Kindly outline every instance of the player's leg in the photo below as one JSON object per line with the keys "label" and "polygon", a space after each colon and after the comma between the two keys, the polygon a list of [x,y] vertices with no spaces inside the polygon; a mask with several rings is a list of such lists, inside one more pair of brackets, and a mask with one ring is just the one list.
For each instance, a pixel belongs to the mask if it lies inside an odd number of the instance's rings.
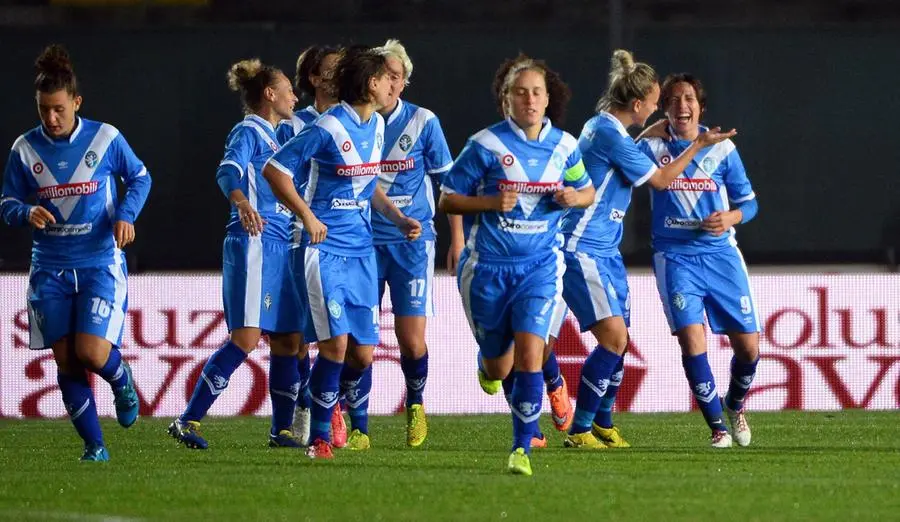
{"label": "player's leg", "polygon": [[[563,376],[555,354],[555,345],[568,310],[563,302],[555,308],[550,329],[551,335],[545,346],[543,357],[542,371],[551,410],[551,418],[555,428],[559,431],[566,431],[570,428],[573,418],[573,410],[566,381]],[[547,439],[539,431],[532,443],[538,442],[538,446]]]}
{"label": "player's leg", "polygon": [[514,379],[509,401],[512,413],[513,429],[513,439],[512,450],[508,460],[508,470],[515,474],[531,475],[532,471],[529,458],[532,438],[539,431],[538,427],[544,386],[541,369],[545,340],[530,332],[515,332],[514,365],[513,373]]}
{"label": "player's leg", "polygon": [[[297,366],[300,382],[291,430],[294,436],[304,444],[308,444],[310,427],[310,413],[311,401],[309,391],[309,383],[311,367],[309,352],[309,345],[301,336],[296,355]],[[289,256],[291,268],[288,277],[293,283],[293,290],[296,292],[299,308],[292,312],[298,317],[302,319],[305,327],[305,320],[308,315],[308,309],[306,297],[305,278],[303,259],[305,247],[297,246],[290,250]]]}
{"label": "player's leg", "polygon": [[95,399],[88,378],[86,369],[82,364],[77,355],[75,349],[74,335],[68,335],[56,340],[51,346],[58,370],[57,378],[64,404],[73,425],[85,444],[81,461],[109,461],[109,455],[105,445],[98,417]]}
{"label": "player's leg", "polygon": [[353,450],[368,450],[371,445],[369,436],[368,415],[368,407],[372,384],[372,365],[374,350],[374,345],[359,345],[352,334],[348,341],[348,348],[340,383],[341,392],[346,401],[350,422],[350,432],[347,438],[347,448]]}
{"label": "player's leg", "polygon": [[297,367],[297,354],[298,348],[302,343],[302,335],[298,333],[269,333],[270,350],[269,385],[270,398],[272,406],[272,421],[269,436],[269,447],[280,447],[297,448],[306,445],[306,440],[295,437],[291,429],[293,421],[295,407],[298,399],[300,386],[300,374]]}

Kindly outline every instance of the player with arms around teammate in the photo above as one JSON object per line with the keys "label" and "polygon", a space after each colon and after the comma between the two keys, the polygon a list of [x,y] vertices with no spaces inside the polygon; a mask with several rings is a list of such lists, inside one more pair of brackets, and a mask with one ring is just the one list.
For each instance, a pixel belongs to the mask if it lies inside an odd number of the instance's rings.
{"label": "player with arms around teammate", "polygon": [[473,135],[443,181],[440,209],[447,213],[465,215],[469,227],[467,244],[460,259],[459,287],[469,323],[481,351],[480,365],[489,379],[505,379],[512,370],[514,379],[510,400],[513,425],[513,444],[507,469],[514,474],[532,475],[529,456],[532,436],[537,433],[543,392],[542,363],[552,317],[557,307],[562,306],[562,278],[565,267],[558,237],[561,218],[566,208],[587,206],[594,200],[594,189],[586,175],[575,138],[551,124],[562,120],[568,100],[568,88],[546,64],[522,55],[503,64],[496,74],[504,80],[495,84],[496,96],[508,118]]}
{"label": "player with arms around teammate", "polygon": [[[749,281],[747,268],[736,242],[734,226],[748,222],[756,215],[758,208],[755,196],[740,157],[732,140],[704,144],[704,137],[717,131],[700,125],[700,119],[706,108],[706,93],[700,80],[691,74],[678,74],[667,77],[663,84],[661,98],[673,140],[651,138],[641,142],[641,149],[659,165],[665,165],[684,151],[702,144],[702,148],[669,186],[652,194],[652,242],[655,252],[654,267],[659,293],[670,328],[680,343],[685,374],[697,403],[712,433],[710,442],[714,448],[731,447],[733,438],[741,447],[751,444],[751,432],[745,417],[743,403],[754,378],[759,357],[759,320]],[[727,334],[734,352],[731,364],[731,379],[726,396],[721,403],[707,357],[704,311],[714,334]],[[732,427],[733,436],[728,432],[722,417],[723,406]]]}
{"label": "player with arms around teammate", "polygon": [[296,359],[297,350],[302,341],[303,315],[299,295],[290,278],[290,212],[276,200],[262,175],[262,166],[279,147],[274,127],[281,120],[290,117],[297,99],[286,76],[279,70],[253,59],[238,62],[231,67],[227,75],[229,88],[240,93],[246,116],[229,133],[223,158],[217,170],[217,182],[232,206],[223,247],[223,297],[226,322],[231,335],[229,340],[208,359],[186,409],[168,428],[169,434],[189,448],[206,449],[209,445],[199,432],[200,422],[214,402],[225,390],[233,373],[257,346],[263,331],[269,335],[271,350],[269,377],[272,419],[269,441],[271,447],[299,447],[303,444],[290,431],[300,383]]}
{"label": "player with arms around teammate", "polygon": [[[5,170],[0,208],[3,221],[12,226],[31,225],[34,229],[32,259],[28,291],[28,313],[31,349],[51,348],[58,368],[57,379],[64,403],[74,427],[84,442],[83,461],[109,461],[98,419],[95,400],[86,372],[97,374],[112,385],[118,422],[127,429],[138,417],[139,402],[131,370],[118,351],[127,307],[127,269],[121,249],[135,240],[134,223],[145,202],[152,184],[149,174],[118,130],[111,125],[78,117],[82,99],[68,53],[59,45],[50,45],[36,60],[37,75],[34,84],[41,125],[20,136],[13,144]],[[114,177],[119,175],[127,190],[119,202]],[[25,202],[36,194],[36,206]]]}
{"label": "player with arms around teammate", "polygon": [[[268,162],[263,172],[277,197],[303,220],[305,235],[309,242],[304,255],[306,293],[310,312],[306,331],[308,340],[318,342],[319,353],[311,372],[310,387],[312,402],[309,457],[333,459],[330,439],[330,420],[339,397],[339,381],[344,359],[348,353],[365,368],[371,365],[374,346],[379,343],[377,269],[372,239],[371,209],[383,214],[412,242],[421,235],[421,225],[398,210],[377,185],[384,142],[384,122],[377,110],[387,104],[391,87],[384,56],[370,50],[357,49],[343,52],[335,71],[335,81],[341,103],[305,128]],[[348,402],[363,399],[348,395]]]}

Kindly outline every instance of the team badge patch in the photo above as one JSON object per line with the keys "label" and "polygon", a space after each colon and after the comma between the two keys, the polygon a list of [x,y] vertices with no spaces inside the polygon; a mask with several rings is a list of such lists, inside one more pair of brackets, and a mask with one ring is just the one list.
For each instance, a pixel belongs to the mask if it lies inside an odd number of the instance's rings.
{"label": "team badge patch", "polygon": [[342,312],[342,307],[337,302],[332,299],[328,304],[329,313],[336,319],[340,319]]}
{"label": "team badge patch", "polygon": [[378,148],[382,148],[383,144],[383,136],[381,133],[377,133],[376,136],[376,147]]}
{"label": "team badge patch", "polygon": [[679,310],[683,311],[686,307],[687,303],[685,297],[679,293],[675,293],[672,298],[672,304]]}
{"label": "team badge patch", "polygon": [[411,137],[407,134],[403,134],[399,139],[398,143],[402,151],[407,152],[411,148],[412,142]]}
{"label": "team badge patch", "polygon": [[98,162],[98,158],[97,154],[93,151],[88,151],[85,155],[84,162],[87,167],[92,169],[96,166]]}
{"label": "team badge patch", "polygon": [[556,152],[554,152],[551,158],[551,161],[555,168],[562,170],[564,166],[564,161],[562,155]]}
{"label": "team badge patch", "polygon": [[712,173],[715,168],[715,161],[711,158],[707,157],[702,160],[701,165],[704,171],[708,173]]}

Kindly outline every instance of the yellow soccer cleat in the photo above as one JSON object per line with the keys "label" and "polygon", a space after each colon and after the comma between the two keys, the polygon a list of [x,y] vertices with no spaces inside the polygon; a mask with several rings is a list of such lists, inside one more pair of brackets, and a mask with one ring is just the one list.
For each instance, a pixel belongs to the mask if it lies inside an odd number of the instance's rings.
{"label": "yellow soccer cleat", "polygon": [[567,435],[563,445],[567,448],[596,449],[607,449],[606,445],[595,437],[591,431],[580,433]]}
{"label": "yellow soccer cleat", "polygon": [[595,423],[592,423],[592,434],[609,448],[630,448],[631,446],[622,436],[617,425],[610,428],[603,428]]}
{"label": "yellow soccer cleat", "polygon": [[489,395],[494,395],[501,389],[502,385],[502,380],[492,380],[488,379],[486,375],[479,369],[477,372],[478,380],[481,387],[484,392]]}
{"label": "yellow soccer cleat", "polygon": [[516,448],[509,456],[507,469],[514,474],[529,476],[533,475],[529,457],[525,452],[523,448]]}
{"label": "yellow soccer cleat", "polygon": [[407,410],[407,445],[410,447],[419,447],[426,439],[428,430],[426,417],[424,408],[422,404],[413,404]]}
{"label": "yellow soccer cleat", "polygon": [[371,447],[369,436],[357,429],[353,429],[347,439],[346,448],[354,451],[367,450]]}

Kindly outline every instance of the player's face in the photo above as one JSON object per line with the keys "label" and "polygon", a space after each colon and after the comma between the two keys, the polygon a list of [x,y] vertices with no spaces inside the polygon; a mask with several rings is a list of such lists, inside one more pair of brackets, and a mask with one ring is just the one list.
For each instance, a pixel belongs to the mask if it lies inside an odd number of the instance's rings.
{"label": "player's face", "polygon": [[390,80],[391,88],[389,102],[384,106],[387,108],[393,108],[405,88],[405,71],[402,62],[398,59],[394,57],[387,57],[385,61],[386,68],[388,72],[388,76]]}
{"label": "player's face", "polygon": [[542,73],[530,69],[526,69],[519,73],[512,85],[507,96],[507,104],[511,117],[520,127],[525,128],[541,125],[549,103],[549,98],[544,77]]}
{"label": "player's face", "polygon": [[273,108],[277,115],[282,119],[291,119],[294,107],[298,99],[294,93],[291,83],[285,75],[279,74],[273,86],[269,87],[272,89],[272,102]]}
{"label": "player's face", "polygon": [[391,82],[388,71],[385,70],[377,76],[372,77],[370,81],[369,88],[371,99],[375,106],[375,110],[379,110],[387,106],[388,106],[390,100],[391,86]]}
{"label": "player's face", "polygon": [[658,105],[660,93],[660,88],[658,84],[654,83],[650,91],[643,100],[641,100],[637,108],[634,120],[636,125],[643,127],[645,125],[648,118],[658,110]]}
{"label": "player's face", "polygon": [[336,100],[332,93],[333,89],[329,88],[329,82],[333,79],[334,71],[338,61],[339,55],[335,53],[324,56],[320,64],[319,75],[310,75],[310,81],[315,88],[318,96],[323,96],[326,98]]}
{"label": "player's face", "polygon": [[699,120],[702,112],[696,92],[694,88],[690,83],[684,82],[680,82],[675,84],[671,90],[670,96],[664,101],[664,105],[667,117],[675,132],[680,135],[685,134],[690,134],[698,128],[699,124]]}
{"label": "player's face", "polygon": [[64,89],[51,93],[37,92],[36,98],[40,119],[47,133],[54,138],[62,138],[68,136],[74,130],[76,114],[80,107],[82,100],[81,96],[73,96]]}

